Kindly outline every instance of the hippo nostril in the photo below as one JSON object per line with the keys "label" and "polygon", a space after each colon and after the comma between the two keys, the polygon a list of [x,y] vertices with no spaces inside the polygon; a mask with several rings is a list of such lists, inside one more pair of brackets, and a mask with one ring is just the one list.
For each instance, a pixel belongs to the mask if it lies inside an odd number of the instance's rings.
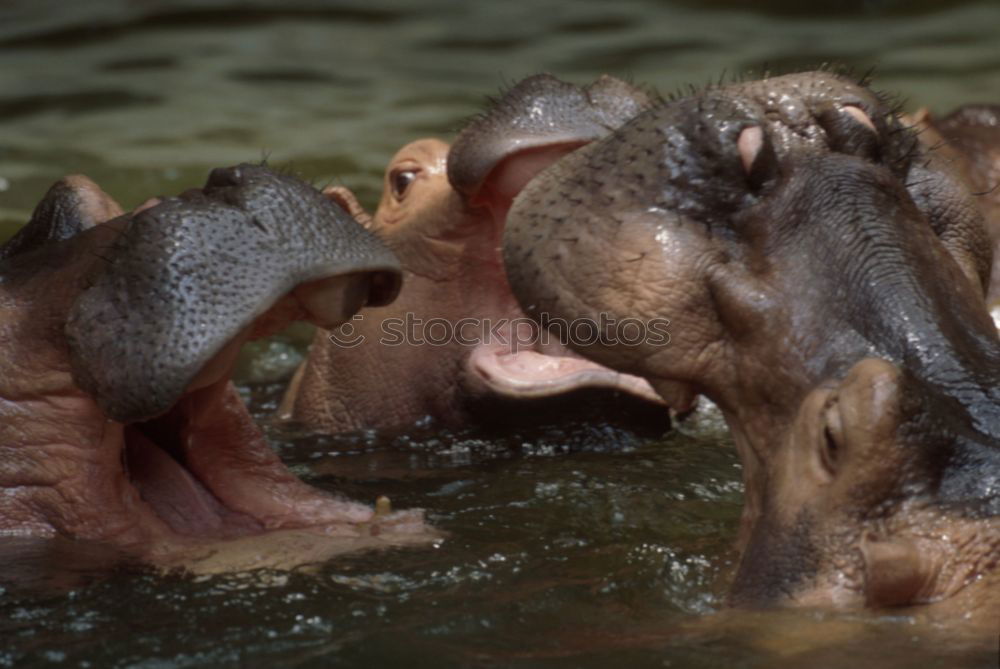
{"label": "hippo nostril", "polygon": [[821,444],[821,461],[827,471],[831,475],[835,475],[837,471],[838,460],[841,454],[841,450],[838,441],[838,435],[835,435],[829,424],[823,427],[823,444]]}
{"label": "hippo nostril", "polygon": [[843,111],[854,118],[857,121],[863,125],[867,126],[872,132],[878,132],[874,124],[868,115],[860,108],[854,105],[845,105]]}
{"label": "hippo nostril", "polygon": [[206,184],[207,187],[224,187],[237,186],[242,183],[243,177],[242,170],[238,167],[229,167],[227,168],[216,168],[211,171]]}
{"label": "hippo nostril", "polygon": [[400,291],[401,285],[401,278],[399,274],[392,272],[379,272],[372,275],[370,280],[367,299],[365,304],[372,307],[385,306],[393,302]]}
{"label": "hippo nostril", "polygon": [[761,149],[763,145],[763,129],[759,126],[751,126],[742,130],[738,138],[737,143],[739,153],[745,171],[750,174],[753,163]]}
{"label": "hippo nostril", "polygon": [[881,139],[877,128],[869,115],[858,106],[849,104],[838,107],[831,106],[819,114],[818,121],[826,132],[830,148],[839,152],[858,156],[875,162],[879,161],[881,153]]}
{"label": "hippo nostril", "polygon": [[754,125],[744,128],[737,139],[737,148],[743,169],[747,176],[748,183],[753,190],[758,191],[777,176],[778,170],[777,158],[773,147],[761,126]]}

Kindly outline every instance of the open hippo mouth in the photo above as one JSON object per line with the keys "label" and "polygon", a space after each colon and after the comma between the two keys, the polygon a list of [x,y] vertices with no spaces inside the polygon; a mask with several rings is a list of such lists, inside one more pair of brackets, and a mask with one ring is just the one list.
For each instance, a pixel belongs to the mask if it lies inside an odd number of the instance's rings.
{"label": "open hippo mouth", "polygon": [[[0,480],[11,506],[0,503],[0,530],[16,522],[79,538],[110,542],[150,559],[166,560],[208,543],[281,530],[305,530],[316,536],[343,539],[334,552],[360,547],[373,536],[396,534],[415,536],[423,526],[419,512],[391,514],[330,496],[303,483],[284,466],[252,419],[230,379],[241,344],[272,333],[299,319],[327,327],[338,326],[363,307],[390,304],[401,287],[398,261],[386,247],[319,192],[296,179],[255,165],[213,170],[206,185],[97,225],[78,209],[99,190],[91,182],[53,189],[48,197],[69,199],[39,207],[30,225],[46,229],[22,234],[0,270],[13,283],[42,296],[59,295],[67,299],[38,301],[42,317],[22,319],[25,323],[57,323],[55,351],[67,352],[72,384],[50,392],[58,397],[45,405],[46,415],[4,412],[3,445],[19,449],[18,469],[5,469]],[[39,218],[38,211],[77,218],[76,230],[60,243],[45,242],[62,223]],[[52,502],[43,482],[49,479],[61,502]],[[27,394],[17,386],[5,389],[4,398]],[[36,272],[37,267],[60,267],[62,272]],[[23,507],[40,516],[24,519]]]}
{"label": "open hippo mouth", "polygon": [[[498,239],[502,234],[512,202],[534,177],[564,156],[604,136],[652,103],[645,92],[607,75],[583,89],[543,74],[522,81],[504,97],[504,103],[466,128],[450,150],[447,161],[449,181],[470,206],[487,211]],[[480,344],[468,359],[469,370],[494,392],[505,396],[535,398],[555,396],[581,388],[603,388],[621,391],[662,405],[662,396],[643,378],[611,369],[581,356],[569,347],[571,341],[607,340],[624,334],[615,330],[616,323],[589,322],[551,323],[541,330],[518,308],[522,317],[503,330],[501,342]],[[671,406],[678,410],[691,408],[693,393],[671,395]],[[491,261],[503,267],[502,250],[497,244]],[[665,332],[639,333],[663,337]],[[504,277],[506,291],[516,303]]]}
{"label": "open hippo mouth", "polygon": [[[245,329],[230,339],[198,372],[178,400],[165,412],[151,419],[120,423],[109,416],[104,441],[118,441],[121,465],[120,478],[132,486],[140,499],[135,508],[152,526],[161,522],[180,537],[222,539],[258,534],[271,530],[314,527],[326,534],[350,536],[378,532],[371,507],[333,498],[307,486],[289,471],[272,450],[230,380],[241,343],[275,332],[295,319],[328,322],[335,312],[352,313],[363,305],[377,306],[391,301],[398,287],[398,275],[382,271],[370,274],[362,272],[324,278],[312,284],[309,298],[323,304],[324,314],[316,314],[296,294],[300,288],[287,293]],[[106,395],[98,400],[99,404],[110,401]]]}
{"label": "open hippo mouth", "polygon": [[273,529],[318,526],[329,524],[346,534],[356,531],[355,525],[373,519],[370,507],[331,499],[302,485],[280,461],[266,453],[267,445],[227,379],[222,379],[211,386],[187,394],[163,416],[147,421],[120,426],[122,450],[122,475],[142,499],[135,507],[150,525],[165,524],[172,532],[184,537],[222,539],[261,533]]}

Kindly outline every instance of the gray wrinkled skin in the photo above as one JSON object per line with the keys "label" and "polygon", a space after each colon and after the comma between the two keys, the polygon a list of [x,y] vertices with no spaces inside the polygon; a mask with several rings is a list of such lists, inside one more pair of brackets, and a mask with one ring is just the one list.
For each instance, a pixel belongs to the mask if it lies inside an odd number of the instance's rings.
{"label": "gray wrinkled skin", "polygon": [[1000,253],[996,253],[1000,245],[1000,105],[969,105],[956,110],[944,118],[937,119],[925,110],[918,112],[913,120],[920,133],[921,142],[936,152],[942,153],[957,170],[961,178],[975,196],[974,201],[985,218],[994,251],[994,264],[987,298],[996,314],[997,301],[1000,297]]}
{"label": "gray wrinkled skin", "polygon": [[91,285],[72,307],[66,327],[77,385],[95,397],[108,415],[121,422],[132,422],[160,414],[175,403],[193,377],[222,346],[295,286],[328,275],[375,271],[385,272],[393,284],[375,303],[390,302],[398,286],[398,264],[391,252],[340,208],[311,187],[294,178],[278,175],[261,166],[244,165],[212,172],[205,188],[169,198],[131,218],[111,245],[99,254],[105,259]]}
{"label": "gray wrinkled skin", "polygon": [[603,76],[589,86],[581,87],[563,82],[548,74],[541,74],[524,79],[497,101],[489,112],[474,120],[457,138],[449,154],[448,167],[449,179],[455,189],[469,198],[507,153],[509,145],[514,144],[521,150],[568,143],[579,145],[601,138],[657,101],[655,96],[613,77]]}
{"label": "gray wrinkled skin", "polygon": [[[601,341],[577,350],[599,363],[648,378],[655,386],[680,383],[702,392],[722,408],[740,450],[746,487],[743,539],[747,547],[734,588],[734,601],[753,603],[794,599],[804,592],[840,593],[823,600],[897,604],[942,599],[996,565],[979,557],[997,548],[1000,467],[1000,342],[982,302],[991,256],[981,217],[956,178],[931,154],[925,154],[885,103],[867,89],[829,73],[806,73],[710,89],[648,109],[600,140],[570,153],[539,173],[515,198],[507,218],[504,259],[512,288],[527,312],[539,319],[668,318],[672,340],[666,348]],[[874,555],[934,553],[944,558],[912,570],[920,576],[885,585],[885,566],[874,557],[862,563],[860,544],[884,544],[909,535],[904,548],[870,552]],[[913,538],[923,514],[951,518],[952,536],[973,533],[975,540]],[[738,148],[747,129],[759,129],[762,142],[749,156]],[[865,461],[895,463],[866,477],[857,476]],[[815,489],[804,472],[818,471]],[[873,402],[886,410],[865,413]],[[827,464],[801,470],[819,458]]]}

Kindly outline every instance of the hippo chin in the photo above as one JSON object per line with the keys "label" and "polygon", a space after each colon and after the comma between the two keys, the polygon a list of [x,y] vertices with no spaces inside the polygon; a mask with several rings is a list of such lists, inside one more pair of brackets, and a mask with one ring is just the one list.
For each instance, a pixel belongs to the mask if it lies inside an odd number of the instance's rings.
{"label": "hippo chin", "polygon": [[[982,218],[955,175],[919,144],[877,94],[831,73],[805,73],[708,89],[643,111],[594,142],[588,120],[532,127],[551,160],[545,161],[502,119],[539,113],[519,86],[462,133],[448,157],[452,180],[470,198],[490,199],[497,211],[507,211],[503,254],[511,287],[529,315],[555,323],[603,317],[670,320],[670,344],[595,342],[578,351],[602,365],[645,378],[667,398],[701,391],[721,407],[741,455],[746,493],[740,543],[744,551],[731,597],[739,604],[806,603],[889,605],[932,602],[952,595],[998,569],[1000,547],[1000,341],[982,302],[992,260]],[[480,146],[494,146],[489,159],[481,159]]]}
{"label": "hippo chin", "polygon": [[[28,224],[0,250],[0,341],[5,352],[0,372],[0,534],[62,536],[108,543],[144,560],[165,564],[189,564],[211,555],[209,570],[291,564],[358,547],[423,540],[429,537],[418,512],[376,515],[371,508],[329,496],[304,484],[284,467],[252,420],[229,379],[240,344],[303,318],[329,327],[345,321],[364,305],[383,305],[395,298],[400,279],[397,259],[380,242],[319,192],[291,177],[274,174],[263,167],[246,165],[213,171],[204,188],[150,203],[128,215],[86,177],[68,177],[52,187]],[[234,562],[224,558],[223,541],[233,548]]]}
{"label": "hippo chin", "polygon": [[[392,305],[367,311],[352,322],[348,334],[319,330],[307,358],[292,381],[278,414],[312,429],[333,432],[362,428],[403,427],[429,416],[440,424],[460,425],[498,413],[545,416],[557,405],[560,398],[580,390],[579,396],[602,390],[637,398],[644,404],[663,404],[645,379],[611,370],[577,355],[558,341],[540,341],[535,324],[521,310],[507,283],[500,255],[504,216],[490,208],[491,202],[470,201],[448,183],[448,145],[440,140],[426,139],[411,143],[398,152],[385,171],[383,197],[373,218],[368,217],[351,195],[334,188],[330,192],[391,247],[400,259],[406,276],[400,296]],[[589,139],[605,136],[615,126],[651,103],[644,92],[607,76],[586,90],[566,85],[557,116],[588,118]],[[673,405],[680,410],[690,403],[690,397]],[[492,159],[486,145],[479,160]],[[670,424],[664,412],[661,425]]]}

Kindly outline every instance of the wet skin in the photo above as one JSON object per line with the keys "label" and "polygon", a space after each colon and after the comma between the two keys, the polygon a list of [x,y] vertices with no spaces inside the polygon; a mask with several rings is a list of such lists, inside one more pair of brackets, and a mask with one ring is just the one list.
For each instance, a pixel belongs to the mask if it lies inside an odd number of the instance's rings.
{"label": "wet skin", "polygon": [[936,118],[924,108],[906,120],[917,129],[922,144],[948,162],[959,174],[971,193],[985,220],[994,251],[994,263],[987,298],[993,310],[1000,302],[1000,256],[997,252],[1000,241],[1000,105],[970,105],[959,108],[943,118]]}
{"label": "wet skin", "polygon": [[[405,278],[400,295],[392,305],[368,310],[352,323],[351,339],[364,338],[353,346],[334,342],[327,331],[318,331],[306,362],[297,371],[279,411],[280,415],[317,431],[336,432],[362,428],[405,427],[427,417],[447,426],[495,419],[495,414],[546,417],[563,397],[575,394],[593,397],[597,389],[634,396],[642,405],[661,401],[645,380],[615,372],[585,360],[556,341],[534,342],[535,324],[525,316],[509,288],[499,253],[503,224],[485,206],[469,202],[450,186],[447,175],[448,143],[426,138],[403,147],[386,168],[382,198],[374,217],[369,218],[350,194],[335,188],[329,191],[393,249],[403,265]],[[608,76],[595,84],[588,97],[578,96],[569,112],[590,118],[590,139],[606,135],[611,127],[650,103],[645,93]],[[437,318],[456,326],[460,336],[427,344],[409,336],[402,342],[407,314],[426,323]],[[417,337],[440,337],[445,328],[440,322],[434,329],[410,328]]]}
{"label": "wet skin", "polygon": [[399,288],[399,264],[388,249],[330,200],[302,182],[256,165],[213,170],[205,188],[150,202],[128,215],[86,177],[69,177],[56,184],[38,206],[29,225],[0,249],[0,341],[6,353],[0,367],[0,534],[62,536],[113,545],[127,555],[160,564],[182,564],[209,571],[258,566],[288,566],[352,548],[427,540],[419,512],[376,515],[369,506],[334,498],[305,485],[283,466],[251,419],[229,379],[240,345],[302,318],[328,327],[346,321],[363,306],[390,303]]}
{"label": "wet skin", "polygon": [[[556,162],[539,161],[534,148],[520,165],[524,141],[510,142],[511,117],[538,116],[540,80],[530,80],[528,95],[517,87],[460,135],[448,159],[452,180],[471,201],[490,201],[492,210],[506,216],[504,258],[511,286],[528,313],[537,318],[670,318],[670,344],[626,346],[603,340],[578,351],[603,365],[646,378],[668,401],[702,392],[721,407],[741,455],[746,493],[740,544],[743,551],[731,598],[738,604],[904,605],[937,601],[963,591],[997,569],[1000,544],[1000,341],[981,300],[992,260],[982,219],[957,176],[934,155],[927,155],[882,100],[866,88],[828,73],[806,73],[710,89],[645,110],[609,135],[579,148],[571,119],[553,131],[538,123],[535,144],[556,157],[560,143],[572,150]],[[979,614],[996,609],[996,588],[978,594]],[[548,104],[558,107],[562,83],[553,84]],[[494,146],[491,159],[482,160],[482,146]]]}

